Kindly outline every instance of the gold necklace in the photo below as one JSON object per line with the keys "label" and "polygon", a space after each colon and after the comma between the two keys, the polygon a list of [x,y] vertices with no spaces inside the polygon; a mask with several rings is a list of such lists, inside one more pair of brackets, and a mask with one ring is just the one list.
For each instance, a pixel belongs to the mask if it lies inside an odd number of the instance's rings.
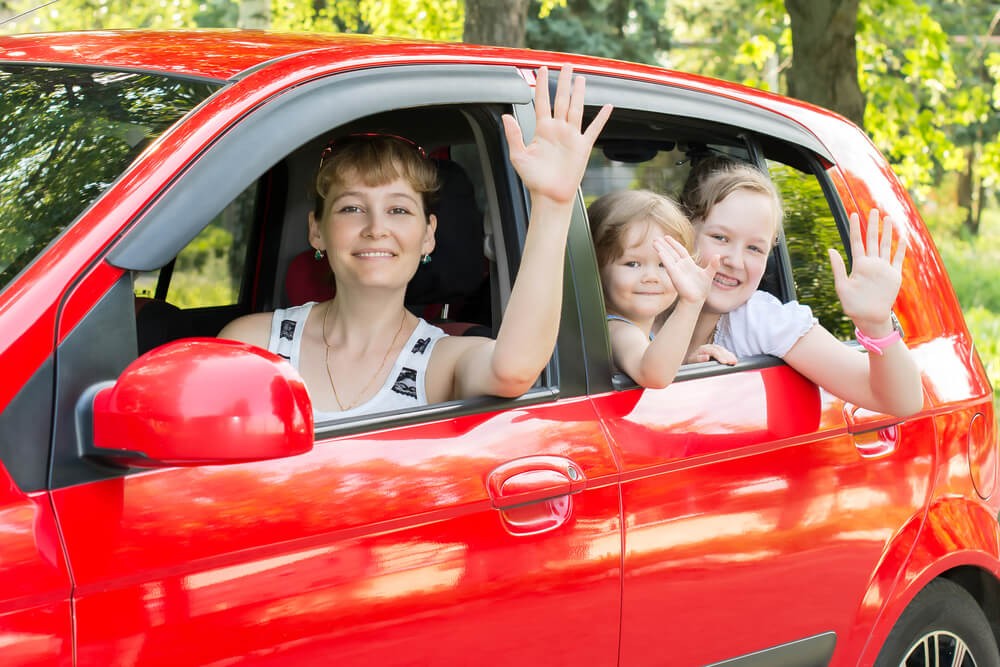
{"label": "gold necklace", "polygon": [[354,408],[368,391],[372,384],[382,371],[389,355],[394,347],[406,321],[406,313],[404,309],[400,324],[377,369],[369,381],[356,396],[354,401],[345,407],[339,397],[334,381],[329,359],[330,347],[327,336],[327,324],[328,316],[332,307],[332,302],[327,308],[323,318],[322,335],[325,347],[325,364],[330,384],[336,402],[341,412]]}

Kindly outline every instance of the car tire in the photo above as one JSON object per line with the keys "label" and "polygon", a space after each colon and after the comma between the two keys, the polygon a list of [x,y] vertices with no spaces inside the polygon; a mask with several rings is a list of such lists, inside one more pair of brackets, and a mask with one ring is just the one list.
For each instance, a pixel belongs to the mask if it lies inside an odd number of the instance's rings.
{"label": "car tire", "polygon": [[[955,665],[959,667],[1000,667],[1000,653],[990,624],[973,597],[962,587],[949,580],[938,579],[931,582],[914,599],[902,614],[890,633],[875,662],[875,667],[929,667],[939,665]],[[955,660],[960,653],[961,660]]]}

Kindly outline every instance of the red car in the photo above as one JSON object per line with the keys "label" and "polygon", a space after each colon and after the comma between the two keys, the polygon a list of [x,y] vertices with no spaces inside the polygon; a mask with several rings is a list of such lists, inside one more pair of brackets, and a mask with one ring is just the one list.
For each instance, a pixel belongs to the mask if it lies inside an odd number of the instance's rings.
{"label": "red car", "polygon": [[[565,54],[348,36],[229,32],[104,32],[0,37],[0,582],[0,663],[7,665],[707,665],[997,665],[1000,589],[996,429],[991,388],[932,240],[890,167],[861,131],[833,113],[779,96],[657,68]],[[512,112],[530,135],[535,69],[568,62],[587,77],[587,115],[612,102],[616,109],[596,145],[570,232],[561,328],[556,353],[534,389],[516,400],[485,398],[315,425],[303,383],[284,361],[254,347],[211,338],[234,317],[330,295],[329,278],[304,261],[310,177],[330,134],[373,130],[405,135],[433,152],[445,176],[435,261],[419,271],[408,291],[408,306],[456,331],[495,332],[518,263],[530,202],[507,159],[500,114]],[[821,390],[774,357],[687,365],[667,389],[646,391],[612,370],[603,299],[583,204],[616,187],[678,191],[693,159],[727,154],[766,167],[786,199],[786,225],[762,286],[784,300],[799,299],[847,345],[858,345],[835,297],[825,248],[844,248],[848,216],[876,207],[901,223],[910,245],[895,313],[922,371],[924,409],[905,420],[864,411]]]}

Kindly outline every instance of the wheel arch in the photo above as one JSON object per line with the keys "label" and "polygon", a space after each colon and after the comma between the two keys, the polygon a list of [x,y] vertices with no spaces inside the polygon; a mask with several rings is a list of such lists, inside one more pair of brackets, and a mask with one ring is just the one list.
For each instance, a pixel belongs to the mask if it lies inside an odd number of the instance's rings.
{"label": "wheel arch", "polygon": [[[930,507],[912,549],[893,586],[880,594],[875,588],[884,578],[874,577],[865,598],[866,602],[873,596],[884,597],[876,620],[859,655],[857,664],[872,664],[891,631],[912,600],[932,581],[938,578],[949,579],[969,592],[986,615],[1000,645],[1000,565],[997,558],[1000,547],[1000,529],[996,513],[989,507],[962,497],[938,498]],[[887,564],[883,558],[880,569]]]}

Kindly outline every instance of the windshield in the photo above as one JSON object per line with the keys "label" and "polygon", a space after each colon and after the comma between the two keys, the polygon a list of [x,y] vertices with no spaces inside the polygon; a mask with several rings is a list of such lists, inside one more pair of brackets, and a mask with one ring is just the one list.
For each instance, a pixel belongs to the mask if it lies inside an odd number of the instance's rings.
{"label": "windshield", "polygon": [[117,179],[147,144],[219,88],[219,84],[179,79],[144,73],[0,64],[0,189],[0,291],[54,239]]}

